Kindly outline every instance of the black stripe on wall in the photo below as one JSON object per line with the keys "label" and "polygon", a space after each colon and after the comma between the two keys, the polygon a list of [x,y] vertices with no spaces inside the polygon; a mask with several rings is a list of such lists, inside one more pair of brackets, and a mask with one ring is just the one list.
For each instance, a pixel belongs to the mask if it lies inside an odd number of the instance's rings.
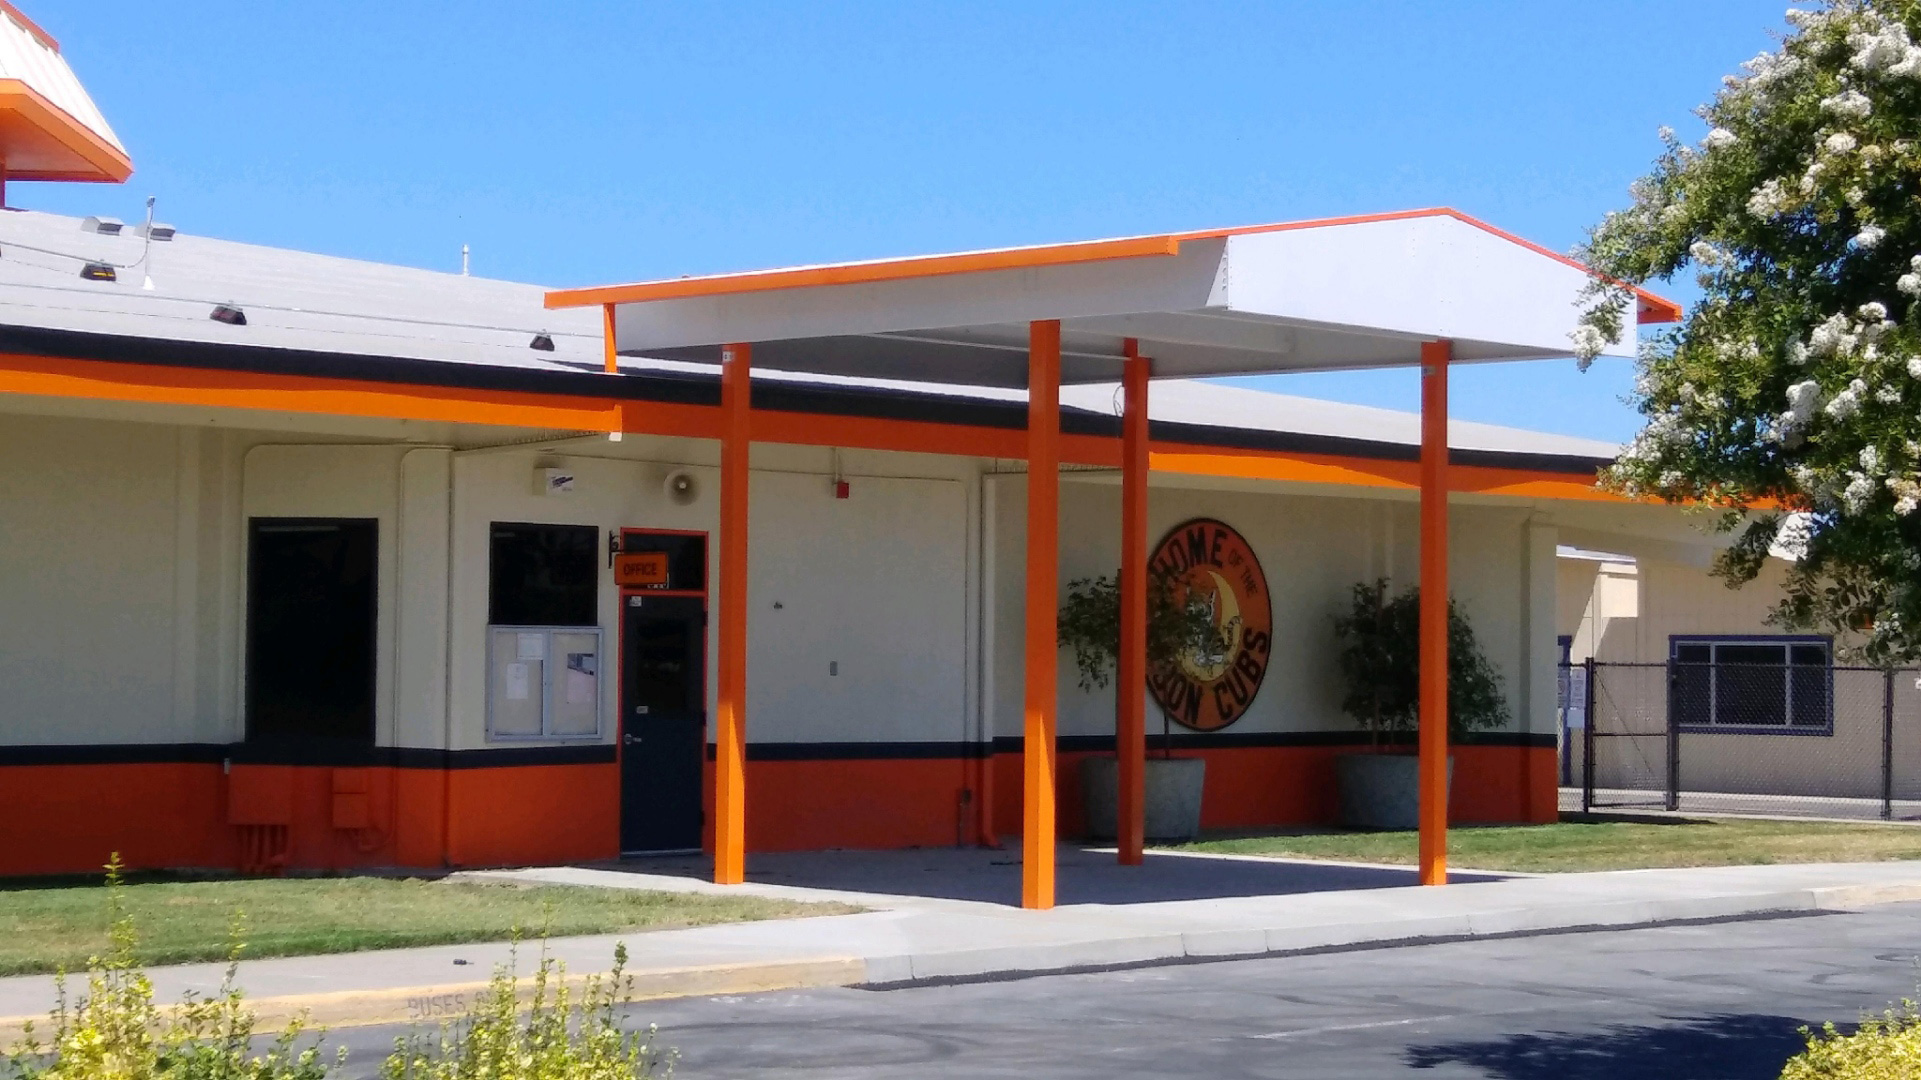
{"label": "black stripe on wall", "polygon": [[238,744],[93,744],[81,745],[0,746],[0,766],[142,764],[218,764],[226,760],[236,764],[335,767],[393,767],[431,769],[457,769],[549,765],[611,764],[617,759],[613,744],[512,747],[448,751],[439,749],[395,747],[267,747]]}

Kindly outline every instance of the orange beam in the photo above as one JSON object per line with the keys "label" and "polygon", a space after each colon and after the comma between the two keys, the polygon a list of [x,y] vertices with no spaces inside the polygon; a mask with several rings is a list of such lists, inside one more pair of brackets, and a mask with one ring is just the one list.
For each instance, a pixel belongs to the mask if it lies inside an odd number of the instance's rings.
{"label": "orange beam", "polygon": [[720,546],[718,662],[714,830],[714,879],[717,884],[738,884],[744,881],[745,808],[745,721],[747,606],[751,347],[736,343],[723,349],[720,511]]}
{"label": "orange beam", "polygon": [[544,301],[548,309],[704,297],[795,288],[865,284],[959,274],[1065,265],[1114,259],[1178,255],[1181,241],[1171,236],[1142,237],[738,273],[683,278],[651,282],[549,291]]}
{"label": "orange beam", "polygon": [[1422,343],[1422,431],[1419,562],[1420,593],[1418,683],[1419,873],[1423,885],[1446,884],[1446,840],[1448,797],[1448,668],[1447,619],[1449,596],[1448,574],[1447,435],[1448,382],[1451,342],[1442,341]]}
{"label": "orange beam", "polygon": [[1056,757],[1058,550],[1061,330],[1059,321],[1037,321],[1030,324],[1027,542],[1025,609],[1024,799],[1022,905],[1030,909],[1049,909],[1055,904],[1056,810]]}
{"label": "orange beam", "polygon": [[1148,401],[1151,360],[1139,355],[1137,341],[1126,340],[1123,385],[1121,568],[1119,586],[1120,620],[1116,681],[1116,745],[1118,761],[1117,824],[1118,863],[1137,866],[1143,863],[1145,796],[1145,685],[1147,674],[1147,484],[1149,468]]}
{"label": "orange beam", "polygon": [[603,325],[604,351],[603,362],[605,373],[618,374],[618,368],[615,329],[615,307],[611,304],[603,305]]}
{"label": "orange beam", "polygon": [[[255,409],[294,413],[709,438],[720,436],[720,410],[712,406],[622,400],[598,396],[507,391],[7,354],[0,354],[0,393],[177,406]],[[752,413],[753,441],[1018,459],[1026,454],[1026,432],[1016,429],[864,417],[757,411]],[[1418,463],[1309,453],[1234,449],[1156,441],[1150,449],[1152,471],[1223,477],[1415,490],[1420,482]],[[1504,496],[1627,502],[1596,487],[1585,475],[1478,466],[1455,466],[1448,470],[1450,490]],[[1122,439],[1065,434],[1060,441],[1063,462],[1120,468]]]}
{"label": "orange beam", "polygon": [[0,78],[0,131],[12,146],[9,155],[12,178],[77,182],[124,182],[134,169],[126,154],[18,78]]}

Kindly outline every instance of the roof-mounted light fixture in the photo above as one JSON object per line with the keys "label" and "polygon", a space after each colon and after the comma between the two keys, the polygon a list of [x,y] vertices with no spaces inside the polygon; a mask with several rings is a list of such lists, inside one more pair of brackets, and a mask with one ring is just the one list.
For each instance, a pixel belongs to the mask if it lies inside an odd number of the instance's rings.
{"label": "roof-mounted light fixture", "polygon": [[117,281],[117,274],[115,268],[109,264],[98,262],[87,262],[80,271],[80,276],[85,280],[109,282]]}
{"label": "roof-mounted light fixture", "polygon": [[236,306],[228,304],[218,304],[212,310],[209,317],[214,321],[233,326],[246,326],[248,321],[244,311]]}
{"label": "roof-mounted light fixture", "polygon": [[168,224],[156,222],[135,225],[134,234],[149,238],[154,241],[171,241],[176,236],[176,228]]}
{"label": "roof-mounted light fixture", "polygon": [[90,216],[82,220],[81,226],[84,231],[109,236],[119,236],[124,228],[124,222],[115,218],[99,216]]}
{"label": "roof-mounted light fixture", "polygon": [[535,335],[528,346],[535,351],[551,352],[555,351],[555,343],[549,334],[543,332]]}

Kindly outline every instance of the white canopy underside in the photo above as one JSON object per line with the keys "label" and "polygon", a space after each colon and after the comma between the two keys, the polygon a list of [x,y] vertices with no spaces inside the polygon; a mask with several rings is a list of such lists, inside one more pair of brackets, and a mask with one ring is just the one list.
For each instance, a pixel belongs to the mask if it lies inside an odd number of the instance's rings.
{"label": "white canopy underside", "polygon": [[[1422,341],[1450,339],[1458,363],[1568,356],[1589,276],[1585,270],[1459,217],[1439,214],[1183,239],[1178,254],[1116,258],[841,284],[736,291],[615,303],[616,347],[622,354],[714,362],[723,344],[751,343],[755,367],[840,375],[1013,387],[1027,384],[1029,322],[1056,318],[1062,322],[1063,382],[1096,382],[1117,379],[1125,339],[1134,338],[1162,378],[1417,365]],[[1634,313],[1628,312],[1625,340],[1605,351],[1610,355],[1634,355]]]}

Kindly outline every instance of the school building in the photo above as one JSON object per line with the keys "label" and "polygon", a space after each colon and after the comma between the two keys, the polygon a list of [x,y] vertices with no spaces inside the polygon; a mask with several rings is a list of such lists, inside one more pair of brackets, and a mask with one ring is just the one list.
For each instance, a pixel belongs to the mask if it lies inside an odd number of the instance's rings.
{"label": "school building", "polygon": [[[1565,356],[1586,271],[1562,257],[1448,209],[566,291],[234,243],[162,224],[6,210],[0,229],[0,875],[89,871],[116,850],[130,866],[305,870],[552,863],[709,848],[720,880],[739,880],[744,851],[1023,843],[1029,906],[1051,904],[1052,838],[1081,834],[1080,758],[1119,756],[1122,859],[1139,857],[1144,742],[1205,761],[1204,828],[1329,822],[1335,811],[1333,758],[1368,741],[1344,713],[1333,622],[1355,583],[1382,578],[1460,600],[1501,676],[1512,714],[1505,726],[1449,747],[1424,725],[1425,835],[1440,843],[1446,822],[1545,822],[1556,815],[1566,577],[1556,551],[1575,546],[1698,568],[1709,543],[1679,511],[1602,495],[1593,482],[1615,448],[1590,440],[1444,420],[1450,364]],[[47,35],[0,3],[0,156],[13,179],[123,180],[132,166]],[[1425,370],[1423,415],[1312,401],[1202,381],[1210,375],[1417,364]],[[1088,692],[1055,646],[1054,612],[1067,582],[1121,572],[1121,678]],[[1141,591],[1150,565],[1211,593],[1229,644],[1161,672],[1144,667]],[[1643,292],[1614,355],[1633,353],[1635,323],[1674,320],[1674,305]],[[1453,758],[1452,794],[1430,781]]]}

